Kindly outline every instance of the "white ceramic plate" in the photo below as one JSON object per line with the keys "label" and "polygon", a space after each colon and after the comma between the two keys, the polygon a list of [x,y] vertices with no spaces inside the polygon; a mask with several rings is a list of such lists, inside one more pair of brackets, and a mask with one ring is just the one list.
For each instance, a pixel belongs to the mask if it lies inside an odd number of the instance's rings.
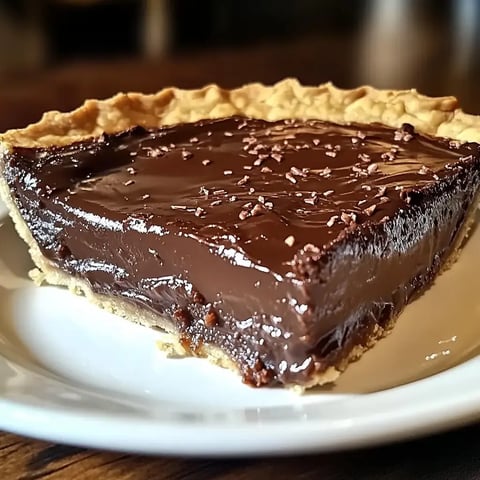
{"label": "white ceramic plate", "polygon": [[[349,394],[313,393],[301,397],[278,389],[254,389],[244,386],[235,375],[197,359],[165,359],[156,347],[155,340],[161,334],[131,324],[89,305],[85,300],[53,287],[35,288],[23,277],[29,263],[24,247],[15,237],[7,220],[0,230],[0,285],[0,344],[0,429],[57,442],[97,448],[154,454],[225,456],[292,453],[332,450],[372,445],[414,437],[467,423],[480,418],[480,358],[476,357],[442,373],[399,387],[372,394]],[[480,315],[479,307],[472,315],[478,323]]]}

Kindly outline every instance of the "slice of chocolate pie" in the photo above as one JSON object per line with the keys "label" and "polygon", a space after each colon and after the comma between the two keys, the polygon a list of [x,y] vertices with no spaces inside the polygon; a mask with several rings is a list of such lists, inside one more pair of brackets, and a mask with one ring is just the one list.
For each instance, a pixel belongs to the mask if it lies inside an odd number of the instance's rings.
{"label": "slice of chocolate pie", "polygon": [[73,113],[48,112],[41,121],[22,130],[8,132],[1,137],[1,193],[21,236],[26,240],[38,269],[33,276],[40,282],[66,286],[130,320],[168,331],[177,352],[207,357],[239,371],[246,383],[257,386],[279,383],[289,386],[309,387],[334,381],[343,369],[390,330],[402,308],[431,285],[436,275],[454,259],[475,212],[480,184],[480,120],[457,109],[455,98],[427,98],[413,91],[389,92],[366,87],[342,91],[328,84],[308,89],[289,79],[274,86],[250,85],[228,92],[212,86],[196,91],[168,89],[154,95],[126,94],[104,101],[89,101]]}

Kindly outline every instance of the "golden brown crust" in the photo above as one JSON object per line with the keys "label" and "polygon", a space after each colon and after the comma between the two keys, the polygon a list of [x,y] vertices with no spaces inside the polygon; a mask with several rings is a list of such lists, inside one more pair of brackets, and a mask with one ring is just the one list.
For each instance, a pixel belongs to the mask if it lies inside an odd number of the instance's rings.
{"label": "golden brown crust", "polygon": [[312,118],[344,123],[352,122],[367,123],[378,122],[395,128],[404,123],[412,123],[420,132],[465,141],[480,141],[480,117],[467,114],[460,110],[455,97],[428,97],[420,94],[415,90],[404,90],[400,91],[380,90],[365,86],[350,90],[340,89],[328,83],[313,87],[302,86],[296,79],[286,79],[272,86],[255,83],[232,90],[225,90],[213,84],[197,90],[186,90],[167,88],[151,95],[132,93],[119,94],[106,100],[88,100],[76,110],[66,113],[54,111],[46,113],[40,121],[21,130],[11,130],[0,136],[0,145],[8,150],[12,145],[31,146],[63,145],[92,136],[120,131],[138,125],[150,127],[209,118],[217,118],[238,114],[269,120],[289,118]]}

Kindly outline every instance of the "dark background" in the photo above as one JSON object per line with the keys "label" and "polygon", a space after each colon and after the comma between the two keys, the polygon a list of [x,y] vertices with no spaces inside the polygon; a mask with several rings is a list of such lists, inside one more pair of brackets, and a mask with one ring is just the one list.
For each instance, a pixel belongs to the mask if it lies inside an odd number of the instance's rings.
{"label": "dark background", "polygon": [[[366,0],[201,0],[140,1],[134,0],[85,0],[55,1],[1,0],[0,5],[4,5],[4,11],[15,21],[26,19],[33,14],[44,24],[49,53],[49,62],[54,63],[84,57],[108,58],[112,56],[141,55],[142,47],[140,39],[143,17],[147,15],[151,4],[156,3],[167,13],[171,27],[170,38],[170,52],[176,53],[217,47],[251,45],[267,40],[287,40],[311,34],[321,35],[330,32],[350,34],[361,29],[378,2]],[[382,0],[387,4],[403,4],[413,11],[415,16],[428,17],[428,21],[447,31],[454,29],[451,20],[459,3],[477,3],[452,0]]]}
{"label": "dark background", "polygon": [[467,112],[480,113],[480,0],[137,0],[0,0],[0,111],[0,129],[19,127],[38,118],[44,109],[72,109],[88,97],[106,97],[118,91],[133,90],[152,92],[170,85],[193,88],[212,82],[231,87],[253,81],[272,83],[288,76],[298,77],[303,83],[314,84],[331,81],[341,87],[349,88],[362,84],[371,84],[379,88],[415,88],[429,95],[456,95]]}

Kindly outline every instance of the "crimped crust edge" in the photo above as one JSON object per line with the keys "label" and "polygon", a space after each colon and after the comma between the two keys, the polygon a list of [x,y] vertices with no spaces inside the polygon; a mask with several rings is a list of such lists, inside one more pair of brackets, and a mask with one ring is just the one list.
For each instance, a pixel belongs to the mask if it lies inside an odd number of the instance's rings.
{"label": "crimped crust edge", "polygon": [[303,86],[295,79],[289,78],[270,86],[254,83],[231,90],[223,89],[216,85],[209,85],[197,90],[184,90],[176,88],[166,88],[154,94],[121,93],[105,100],[88,100],[77,109],[66,113],[52,111],[45,113],[41,120],[23,129],[11,130],[0,136],[0,145],[7,150],[15,146],[42,146],[63,145],[106,133],[114,133],[139,125],[149,128],[170,124],[239,115],[273,121],[288,118],[310,118],[342,123],[380,123],[397,128],[403,123],[410,123],[420,132],[436,136],[446,137],[461,141],[480,141],[480,117],[464,113],[459,107],[456,97],[430,97],[420,94],[415,90],[379,90],[369,86],[364,86],[353,89],[340,89],[329,83],[313,86]]}

